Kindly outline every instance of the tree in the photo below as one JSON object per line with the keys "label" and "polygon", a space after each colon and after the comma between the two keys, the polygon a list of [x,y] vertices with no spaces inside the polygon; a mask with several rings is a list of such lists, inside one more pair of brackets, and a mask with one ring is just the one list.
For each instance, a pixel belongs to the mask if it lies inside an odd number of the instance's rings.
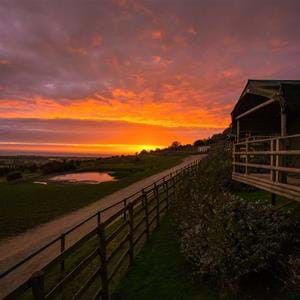
{"label": "tree", "polygon": [[171,145],[170,148],[173,149],[178,149],[181,145],[182,144],[178,141],[174,141]]}
{"label": "tree", "polygon": [[15,180],[20,179],[22,178],[22,174],[20,172],[14,171],[16,172],[12,172],[7,175],[6,178],[7,181],[11,181]]}
{"label": "tree", "polygon": [[193,145],[196,146],[204,146],[205,145],[205,141],[207,140],[196,140]]}
{"label": "tree", "polygon": [[147,150],[144,149],[138,154],[142,155],[146,155],[148,153]]}

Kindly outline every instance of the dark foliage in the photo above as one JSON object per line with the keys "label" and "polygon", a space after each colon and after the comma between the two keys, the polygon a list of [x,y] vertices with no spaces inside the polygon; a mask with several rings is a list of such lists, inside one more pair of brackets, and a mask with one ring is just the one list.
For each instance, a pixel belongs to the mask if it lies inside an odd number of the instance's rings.
{"label": "dark foliage", "polygon": [[42,166],[42,171],[44,175],[62,172],[72,171],[77,169],[77,166],[75,162],[71,160],[72,161],[62,161],[64,162],[57,161],[53,161],[49,162]]}
{"label": "dark foliage", "polygon": [[263,200],[247,201],[232,194],[233,190],[245,188],[243,186],[234,184],[231,179],[231,173],[230,154],[219,149],[204,160],[197,176],[185,181],[175,205],[173,211],[180,238],[182,253],[191,266],[193,275],[214,279],[218,284],[220,295],[237,294],[246,279],[263,273],[282,283],[299,287],[300,270],[299,256],[296,250],[299,246],[299,227],[287,212],[277,211],[270,204]]}
{"label": "dark foliage", "polygon": [[19,172],[13,172],[9,173],[6,177],[7,182],[8,181],[12,181],[17,180],[22,178],[22,174]]}

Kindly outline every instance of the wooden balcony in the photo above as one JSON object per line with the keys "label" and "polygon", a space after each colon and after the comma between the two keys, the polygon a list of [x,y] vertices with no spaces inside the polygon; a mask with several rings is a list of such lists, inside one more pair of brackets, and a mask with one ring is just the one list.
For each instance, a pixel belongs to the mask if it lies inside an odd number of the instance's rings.
{"label": "wooden balcony", "polygon": [[266,137],[258,137],[245,140],[234,144],[233,149],[233,170],[232,179],[265,190],[277,195],[283,196],[289,199],[300,201],[300,134],[295,135]]}

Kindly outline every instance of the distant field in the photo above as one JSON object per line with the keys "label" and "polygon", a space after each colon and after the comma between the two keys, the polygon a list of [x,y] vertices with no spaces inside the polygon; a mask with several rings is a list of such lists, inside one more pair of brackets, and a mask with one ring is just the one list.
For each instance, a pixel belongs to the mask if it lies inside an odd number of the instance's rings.
{"label": "distant field", "polygon": [[46,222],[64,214],[85,206],[111,193],[129,185],[139,180],[169,168],[178,164],[187,156],[192,153],[184,152],[171,155],[153,154],[149,154],[141,156],[137,160],[135,156],[129,156],[99,160],[91,162],[87,162],[81,167],[81,171],[98,170],[114,171],[116,175],[120,178],[118,181],[106,182],[97,185],[77,184],[54,184],[43,185],[35,184],[30,180],[18,182],[0,182],[0,239],[23,232],[39,224]]}

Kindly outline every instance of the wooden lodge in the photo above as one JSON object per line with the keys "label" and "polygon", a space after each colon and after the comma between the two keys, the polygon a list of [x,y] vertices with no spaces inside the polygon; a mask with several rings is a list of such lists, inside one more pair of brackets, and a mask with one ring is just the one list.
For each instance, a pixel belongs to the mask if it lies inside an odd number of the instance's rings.
{"label": "wooden lodge", "polygon": [[232,127],[235,140],[233,147],[233,171],[232,178],[237,181],[271,192],[273,196],[280,195],[293,200],[300,201],[300,81],[280,80],[249,80],[232,112]]}

